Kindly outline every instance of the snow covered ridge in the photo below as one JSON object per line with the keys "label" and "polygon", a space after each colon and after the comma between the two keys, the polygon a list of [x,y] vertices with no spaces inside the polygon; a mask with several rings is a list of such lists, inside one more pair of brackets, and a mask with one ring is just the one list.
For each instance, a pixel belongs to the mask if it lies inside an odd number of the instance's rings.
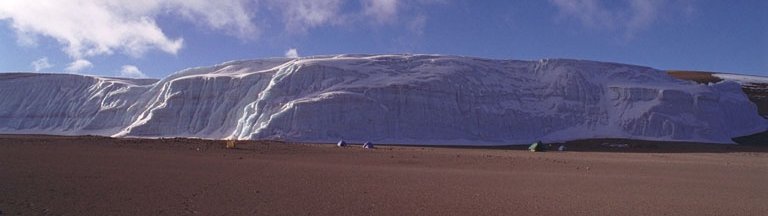
{"label": "snow covered ridge", "polygon": [[712,76],[725,80],[732,81],[739,83],[743,85],[767,84],[768,84],[768,77],[762,77],[745,75],[731,74],[715,73],[717,74],[712,74]]}
{"label": "snow covered ridge", "polygon": [[764,131],[768,126],[766,120],[758,116],[755,105],[748,100],[737,83],[727,82],[705,85],[674,79],[662,71],[640,66],[575,60],[549,60],[533,61],[493,60],[464,57],[425,55],[340,55],[289,59],[283,58],[229,62],[218,65],[184,70],[158,81],[121,79],[63,74],[0,74],[0,133],[28,133],[149,137],[195,137],[217,139],[275,139],[312,142],[334,142],[340,139],[381,143],[422,144],[491,145],[525,144],[536,140],[557,141],[590,138],[623,138],[655,140],[732,143],[731,138]]}
{"label": "snow covered ridge", "polygon": [[726,74],[713,74],[713,76],[722,79],[726,81],[733,81],[738,83],[742,86],[742,91],[746,93],[750,101],[756,104],[758,108],[758,113],[768,120],[768,77],[748,76],[744,75]]}

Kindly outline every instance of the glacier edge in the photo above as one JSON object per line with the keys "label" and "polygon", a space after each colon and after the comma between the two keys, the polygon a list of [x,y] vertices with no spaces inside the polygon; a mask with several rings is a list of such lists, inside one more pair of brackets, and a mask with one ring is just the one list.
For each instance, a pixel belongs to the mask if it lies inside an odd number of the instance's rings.
{"label": "glacier edge", "polygon": [[675,79],[656,69],[623,64],[561,59],[533,61],[499,60],[433,55],[340,55],[289,59],[284,58],[227,62],[216,66],[189,69],[153,82],[66,74],[0,74],[0,132],[144,137],[194,137],[214,139],[274,139],[311,142],[333,142],[339,139],[385,143],[414,144],[499,145],[530,143],[537,140],[554,141],[594,138],[623,138],[668,141],[686,141],[716,143],[733,143],[730,138],[765,131],[768,123],[757,114],[757,109],[734,82],[701,85]]}

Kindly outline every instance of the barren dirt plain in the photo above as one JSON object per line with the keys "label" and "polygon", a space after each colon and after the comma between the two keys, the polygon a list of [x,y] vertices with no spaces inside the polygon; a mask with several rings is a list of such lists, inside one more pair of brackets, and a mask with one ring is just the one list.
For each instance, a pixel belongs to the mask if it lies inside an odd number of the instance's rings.
{"label": "barren dirt plain", "polygon": [[408,147],[379,145],[376,149],[363,149],[358,145],[342,148],[327,144],[304,144],[257,141],[238,141],[235,149],[226,149],[224,141],[188,139],[117,139],[91,136],[71,137],[32,135],[0,135],[0,215],[7,215],[768,215],[768,155],[766,147],[750,146],[643,142],[620,140],[594,140],[569,143],[569,151],[530,152],[523,146],[487,148]]}

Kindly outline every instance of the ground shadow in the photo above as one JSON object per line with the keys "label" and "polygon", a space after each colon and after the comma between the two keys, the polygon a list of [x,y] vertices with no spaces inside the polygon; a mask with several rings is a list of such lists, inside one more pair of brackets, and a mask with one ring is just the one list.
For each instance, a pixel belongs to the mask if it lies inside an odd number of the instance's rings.
{"label": "ground shadow", "polygon": [[[765,142],[758,141],[754,142],[759,144],[725,144],[682,142],[656,141],[624,139],[604,139],[589,139],[552,143],[544,143],[545,148],[542,152],[557,151],[561,145],[566,146],[565,151],[576,152],[602,152],[647,153],[721,153],[744,152],[768,152],[768,145],[761,144]],[[405,146],[428,147],[453,148],[464,149],[491,149],[528,151],[529,144],[516,144],[497,146],[463,146],[441,145],[402,145],[394,144],[384,146]],[[762,136],[768,137],[768,132]]]}
{"label": "ground shadow", "polygon": [[[768,131],[735,139],[739,144],[722,144],[636,140],[628,139],[590,139],[570,141],[562,143],[545,143],[543,152],[556,151],[563,144],[568,152],[596,152],[641,153],[721,153],[744,152],[768,152],[768,146],[765,141],[768,137]],[[156,139],[134,138],[117,138],[94,136],[66,136],[44,135],[20,135],[0,134],[0,143],[36,143],[40,140],[54,140],[70,142],[75,142],[91,140],[100,143],[121,146],[128,146],[158,148],[188,148],[197,151],[227,148],[227,140],[212,140],[189,138],[164,138]],[[377,147],[382,148],[393,146],[431,148],[478,149],[488,149],[528,151],[529,144],[515,144],[495,146],[467,146],[445,145],[431,145],[377,144]],[[236,150],[254,150],[272,146],[271,150],[278,150],[281,146],[301,144],[315,144],[336,145],[321,143],[304,143],[268,140],[246,140],[242,141],[236,141],[236,145],[231,146]]]}

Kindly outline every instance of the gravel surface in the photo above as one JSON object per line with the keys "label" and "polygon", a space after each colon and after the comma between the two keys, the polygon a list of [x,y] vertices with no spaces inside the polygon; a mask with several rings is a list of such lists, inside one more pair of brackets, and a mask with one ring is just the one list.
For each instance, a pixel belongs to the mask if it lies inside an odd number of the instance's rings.
{"label": "gravel surface", "polygon": [[768,215],[768,153],[753,149],[728,148],[688,144],[687,149],[670,152],[590,151],[582,146],[576,146],[579,151],[533,153],[520,148],[496,149],[379,146],[375,149],[362,149],[358,144],[343,149],[330,145],[265,142],[237,142],[236,149],[226,149],[224,141],[185,139],[117,139],[97,137],[73,137],[2,135],[0,139],[0,215]]}

